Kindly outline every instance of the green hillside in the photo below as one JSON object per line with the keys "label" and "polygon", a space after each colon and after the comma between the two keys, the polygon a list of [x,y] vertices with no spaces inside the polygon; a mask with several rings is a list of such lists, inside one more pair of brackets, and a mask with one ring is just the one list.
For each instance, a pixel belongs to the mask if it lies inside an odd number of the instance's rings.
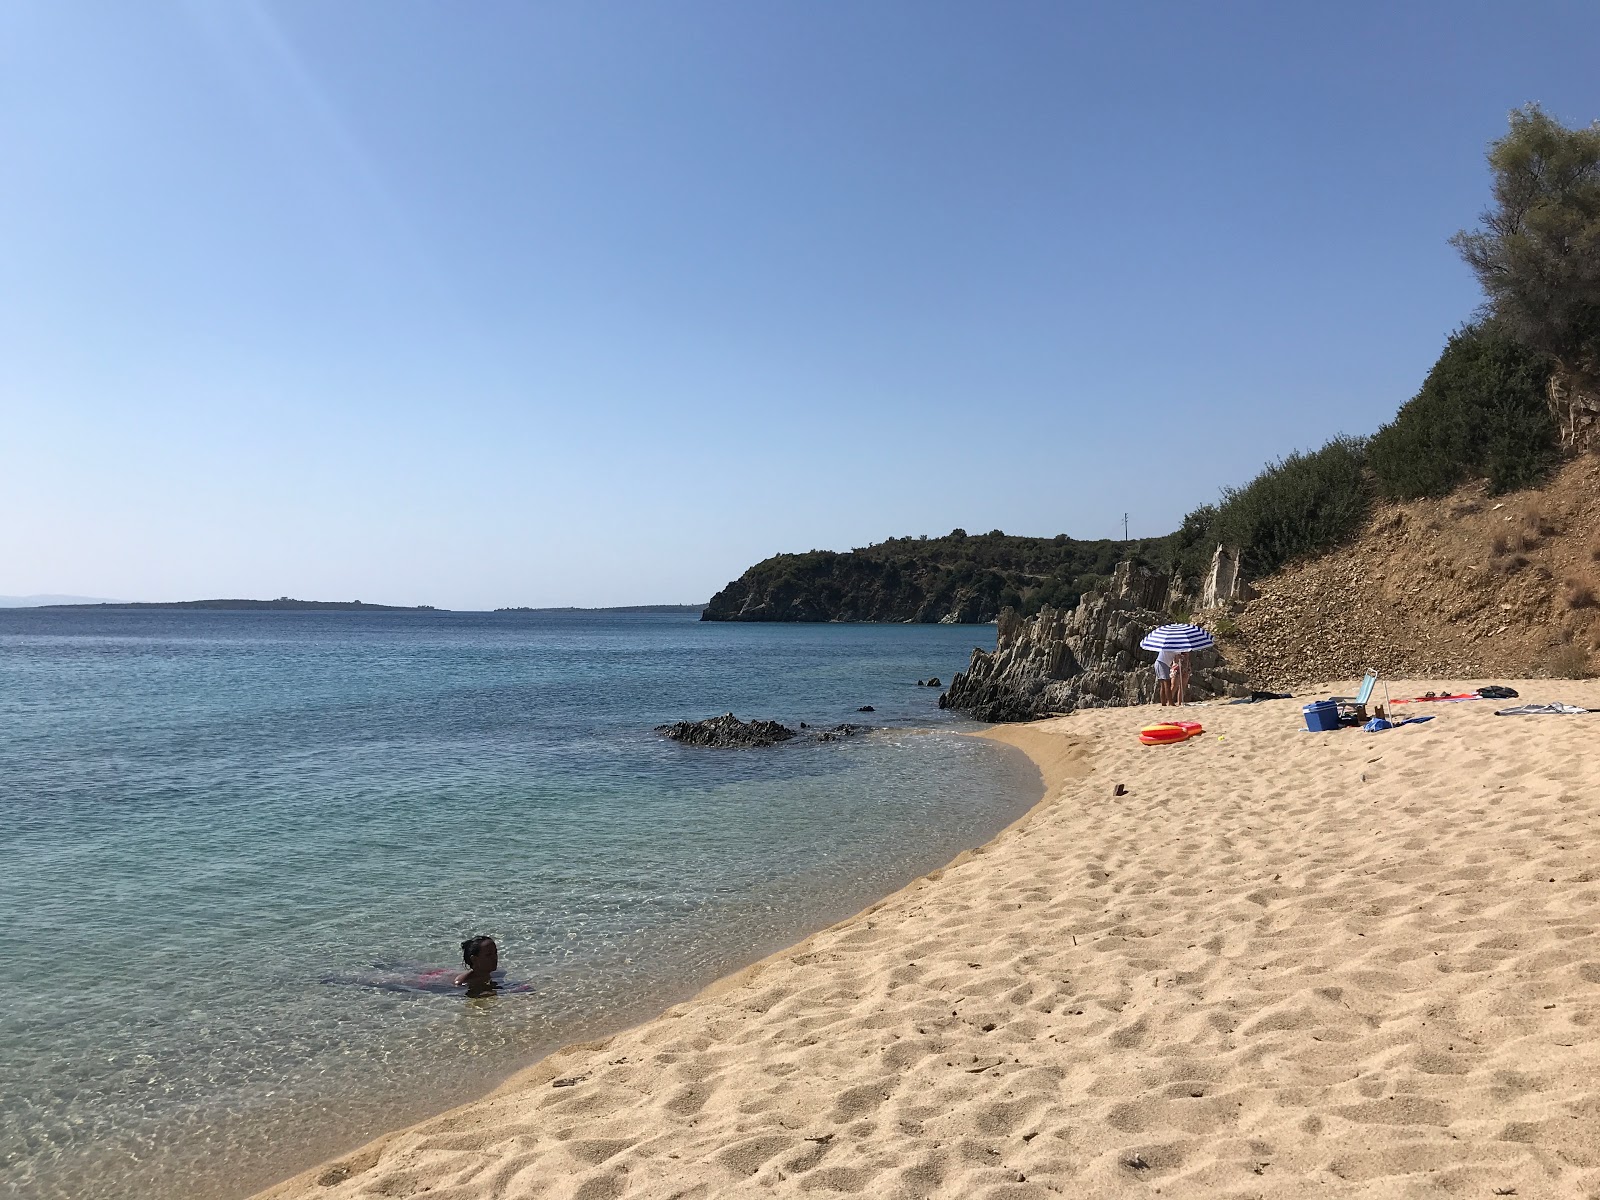
{"label": "green hillside", "polygon": [[702,620],[782,621],[852,621],[978,623],[994,620],[1002,606],[1013,606],[1031,614],[1044,604],[1073,607],[1083,592],[1106,580],[1115,564],[1130,557],[1149,565],[1167,558],[1167,539],[1124,541],[1009,536],[998,530],[973,537],[959,529],[939,538],[898,538],[848,552],[817,551],[777,555],[756,564],[714,596],[702,615]]}

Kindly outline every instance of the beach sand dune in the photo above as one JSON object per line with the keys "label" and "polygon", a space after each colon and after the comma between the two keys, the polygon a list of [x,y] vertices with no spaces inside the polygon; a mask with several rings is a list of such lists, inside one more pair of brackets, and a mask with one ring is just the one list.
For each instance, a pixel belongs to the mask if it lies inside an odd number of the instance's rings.
{"label": "beach sand dune", "polygon": [[[270,1197],[576,1198],[852,1194],[872,1197],[1227,1196],[1600,1196],[1600,716],[1494,717],[1499,701],[1413,707],[1435,721],[1381,733],[1303,734],[1298,701],[1189,709],[1207,733],[1178,747],[1141,747],[1135,733],[1158,709],[1103,710],[993,733],[1039,761],[1049,787],[1044,802],[994,841],[862,913],[623,1034],[553,1056],[490,1095],[274,1188]],[[1600,684],[1529,682],[1522,697],[1600,706]],[[1390,684],[1395,697],[1441,686]]]}

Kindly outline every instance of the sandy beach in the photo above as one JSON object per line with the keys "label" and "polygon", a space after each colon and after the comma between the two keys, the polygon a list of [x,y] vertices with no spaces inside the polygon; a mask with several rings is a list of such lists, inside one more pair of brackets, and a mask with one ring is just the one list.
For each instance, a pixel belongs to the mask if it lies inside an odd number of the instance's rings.
{"label": "sandy beach", "polygon": [[[694,1197],[846,1193],[873,1197],[1222,1196],[1586,1196],[1600,1194],[1600,715],[1495,717],[1504,704],[1556,700],[1600,708],[1600,682],[1512,681],[1522,699],[1408,706],[1433,721],[1384,732],[1302,733],[1304,700],[1187,709],[1206,734],[1176,747],[1141,747],[1136,730],[1163,714],[1156,708],[1099,710],[989,733],[1031,755],[1046,779],[1044,801],[991,842],[853,917],[612,1038],[558,1052],[483,1099],[377,1141],[261,1194],[271,1198]],[[1465,681],[1389,682],[1395,699]]]}

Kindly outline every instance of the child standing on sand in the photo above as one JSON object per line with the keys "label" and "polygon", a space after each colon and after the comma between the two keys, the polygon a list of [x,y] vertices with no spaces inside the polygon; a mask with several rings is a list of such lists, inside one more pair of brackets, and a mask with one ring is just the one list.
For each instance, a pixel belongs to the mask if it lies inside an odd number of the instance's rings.
{"label": "child standing on sand", "polygon": [[1178,653],[1172,666],[1171,679],[1169,684],[1170,704],[1177,706],[1181,706],[1187,703],[1190,674],[1190,652],[1184,651]]}

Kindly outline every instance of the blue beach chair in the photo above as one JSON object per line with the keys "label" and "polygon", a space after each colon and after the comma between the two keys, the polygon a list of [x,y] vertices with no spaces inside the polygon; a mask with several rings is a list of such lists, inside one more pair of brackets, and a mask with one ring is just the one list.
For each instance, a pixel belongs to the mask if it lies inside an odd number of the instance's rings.
{"label": "blue beach chair", "polygon": [[[1349,709],[1352,715],[1362,713],[1370,700],[1380,677],[1376,670],[1369,668],[1364,675],[1356,697],[1331,697],[1332,702],[1339,706],[1341,715],[1345,716],[1345,710]],[[1387,688],[1385,684],[1385,712],[1390,706]]]}

